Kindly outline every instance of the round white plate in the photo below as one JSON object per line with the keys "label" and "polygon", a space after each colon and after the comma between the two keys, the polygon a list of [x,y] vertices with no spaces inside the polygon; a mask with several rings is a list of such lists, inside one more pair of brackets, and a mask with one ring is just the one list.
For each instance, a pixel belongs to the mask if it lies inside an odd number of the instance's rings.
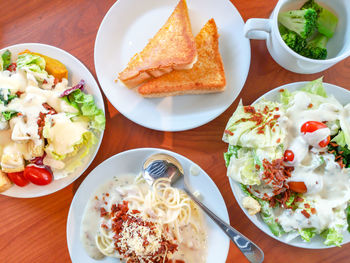
{"label": "round white plate", "polygon": [[[104,111],[104,105],[102,95],[95,79],[86,67],[76,58],[67,52],[56,47],[44,44],[36,43],[25,43],[21,44],[17,44],[0,50],[0,55],[8,48],[12,54],[12,62],[16,59],[18,53],[27,49],[31,51],[40,53],[56,59],[63,63],[67,68],[69,73],[68,76],[68,81],[69,85],[76,85],[81,79],[85,80],[86,84],[84,89],[88,94],[92,94],[95,100],[96,105]],[[30,184],[24,187],[13,186],[8,190],[0,194],[14,197],[25,198],[37,197],[47,195],[55,192],[69,185],[81,175],[88,167],[94,158],[99,148],[103,135],[103,131],[98,138],[99,141],[91,151],[91,154],[81,167],[76,169],[72,175],[63,179],[55,180],[47,186],[41,186]]]}
{"label": "round white plate", "polygon": [[[80,241],[80,227],[83,213],[86,205],[89,199],[95,192],[100,185],[116,176],[130,173],[137,174],[141,171],[142,164],[145,159],[151,155],[160,152],[169,154],[177,158],[182,165],[184,169],[185,174],[188,175],[189,184],[194,190],[198,190],[203,198],[203,203],[209,207],[215,213],[226,222],[229,223],[229,219],[226,207],[223,199],[215,184],[203,170],[190,160],[185,157],[170,151],[160,149],[148,148],[141,148],[123,152],[113,156],[102,163],[93,170],[85,179],[77,191],[70,206],[67,223],[67,240],[70,256],[73,263],[108,262],[121,262],[117,259],[113,258],[105,258],[101,261],[91,259],[86,253]],[[226,259],[229,248],[229,240],[219,227],[206,215],[206,219],[208,230],[208,257],[207,262],[211,262],[224,263]],[[192,166],[197,167],[199,171],[198,175],[191,175],[190,170]]]}
{"label": "round white plate", "polygon": [[[250,220],[261,230],[271,237],[286,244],[297,247],[311,249],[321,249],[330,248],[333,246],[327,246],[323,244],[324,239],[317,235],[309,242],[304,242],[299,236],[291,241],[287,242],[285,235],[280,238],[273,235],[267,225],[263,221],[259,215],[250,216],[245,208],[244,209],[241,203],[242,199],[246,196],[240,188],[240,184],[235,181],[231,178],[229,178],[231,188],[234,195],[238,203],[243,211]],[[290,91],[294,91],[299,89],[309,82],[297,82],[278,87],[266,93],[255,101],[253,104],[264,98],[264,99],[272,101],[279,101],[280,91],[282,89],[287,89]],[[344,105],[350,102],[350,91],[349,91],[338,86],[326,83],[323,83],[326,91],[328,95],[333,95],[338,101]],[[344,239],[343,244],[350,242],[350,234],[346,231],[344,234]]]}
{"label": "round white plate", "polygon": [[224,64],[227,85],[225,92],[202,95],[189,95],[161,98],[144,98],[135,91],[123,86],[120,81],[115,82],[119,72],[123,70],[133,55],[141,51],[165,22],[177,4],[179,0],[149,0],[145,1],[133,0],[118,0],[111,8],[103,19],[98,32],[95,44],[94,59],[97,76],[103,90],[109,100],[118,111],[131,120],[138,124],[148,128],[164,131],[179,131],[191,129],[205,124],[217,117],[229,107],[239,94],[246,80],[249,69],[251,53],[249,40],[243,36],[244,23],[239,13],[229,0],[193,0],[187,1],[194,37],[210,18],[215,18],[220,36],[219,41],[220,51]]}

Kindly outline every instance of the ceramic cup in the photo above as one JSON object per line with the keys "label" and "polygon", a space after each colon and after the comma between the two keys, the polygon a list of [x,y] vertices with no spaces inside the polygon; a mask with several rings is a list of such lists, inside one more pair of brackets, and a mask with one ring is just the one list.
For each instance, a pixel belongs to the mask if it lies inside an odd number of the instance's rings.
{"label": "ceramic cup", "polygon": [[320,72],[327,69],[350,55],[350,34],[349,30],[350,8],[350,0],[316,0],[320,5],[325,7],[335,13],[338,18],[338,23],[336,31],[334,35],[329,41],[327,45],[328,54],[327,59],[321,60],[309,59],[298,54],[288,47],[283,40],[279,32],[278,25],[278,14],[285,11],[299,9],[307,0],[279,0],[269,19],[252,18],[247,21],[244,28],[245,37],[252,39],[266,40],[266,44],[269,52],[275,61],[280,65],[286,69],[296,73],[309,74]]}

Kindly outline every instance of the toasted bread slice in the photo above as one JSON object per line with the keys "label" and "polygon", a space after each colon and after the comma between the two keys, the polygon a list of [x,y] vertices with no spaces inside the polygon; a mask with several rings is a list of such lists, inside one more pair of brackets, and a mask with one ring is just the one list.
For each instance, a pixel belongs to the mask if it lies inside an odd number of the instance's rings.
{"label": "toasted bread slice", "polygon": [[201,30],[195,39],[198,53],[198,59],[192,69],[175,71],[155,79],[153,79],[139,86],[138,91],[143,97],[158,97],[178,95],[189,94],[194,94],[211,93],[223,91],[225,88],[226,82],[223,64],[221,56],[219,52],[218,34],[216,24],[214,19],[210,19]]}
{"label": "toasted bread slice", "polygon": [[119,73],[119,80],[123,82],[127,87],[132,88],[153,77],[158,77],[175,69],[175,70],[191,68],[196,61],[197,57],[196,45],[192,33],[186,2],[185,0],[180,0],[174,11],[163,26],[149,42],[143,50],[132,57],[127,66],[123,71]]}

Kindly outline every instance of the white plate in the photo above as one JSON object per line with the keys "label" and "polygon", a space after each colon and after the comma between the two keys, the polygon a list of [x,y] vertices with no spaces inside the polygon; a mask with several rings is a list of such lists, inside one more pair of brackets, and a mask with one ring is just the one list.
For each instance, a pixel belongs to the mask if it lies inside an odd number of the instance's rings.
{"label": "white plate", "polygon": [[[13,62],[17,57],[18,53],[27,49],[31,51],[40,53],[56,59],[63,63],[67,68],[69,73],[68,78],[69,85],[75,85],[82,79],[84,79],[86,83],[85,90],[88,93],[93,95],[97,106],[104,111],[104,105],[102,95],[95,79],[86,67],[75,57],[63,50],[49,45],[37,43],[23,43],[4,48],[0,50],[0,54],[7,49],[11,50]],[[94,158],[99,148],[103,136],[103,132],[99,135],[98,142],[92,150],[85,163],[70,176],[62,179],[55,180],[47,186],[41,186],[30,184],[24,187],[13,186],[8,190],[0,194],[14,197],[27,198],[43,196],[53,193],[69,185],[81,175],[88,167]]]}
{"label": "white plate", "polygon": [[239,13],[229,0],[187,0],[194,37],[199,31],[210,18],[214,18],[217,24],[220,36],[219,42],[221,55],[223,59],[227,83],[226,90],[222,93],[199,95],[188,95],[172,97],[147,99],[142,97],[136,92],[127,88],[119,82],[114,82],[119,72],[123,70],[133,55],[142,50],[147,43],[165,22],[177,4],[179,0],[118,0],[111,8],[103,19],[96,38],[94,55],[95,67],[98,79],[104,92],[109,100],[118,111],[131,120],[147,128],[164,131],[179,131],[186,130],[200,126],[214,119],[227,109],[239,94],[246,80],[249,69],[251,53],[249,40],[244,37],[243,32],[244,23]]}
{"label": "white plate", "polygon": [[[286,242],[285,237],[287,236],[283,236],[280,238],[273,235],[267,225],[264,223],[259,215],[250,216],[245,208],[243,208],[241,203],[242,199],[246,196],[240,188],[240,184],[235,181],[231,178],[229,178],[230,183],[232,191],[237,201],[241,208],[249,219],[260,229],[268,235],[273,238],[286,244],[293,246],[302,248],[315,249],[324,249],[333,247],[323,245],[324,239],[317,235],[309,242],[304,242],[300,237],[296,238],[292,241]],[[278,87],[266,93],[261,97],[257,99],[254,104],[263,98],[267,100],[274,101],[279,101],[280,91],[282,89],[287,89],[290,91],[294,91],[299,89],[309,82],[297,82]],[[323,83],[326,91],[328,95],[333,94],[338,101],[344,105],[350,102],[350,91],[334,85],[326,83]],[[343,244],[350,242],[350,234],[346,231],[344,234],[344,239]]]}
{"label": "white plate", "polygon": [[[142,164],[145,159],[151,155],[160,152],[169,154],[177,158],[184,168],[184,172],[188,175],[190,186],[202,194],[204,204],[208,206],[215,213],[226,222],[229,223],[229,219],[226,207],[223,199],[215,184],[203,170],[190,160],[185,157],[170,151],[160,149],[146,148],[141,148],[123,152],[113,156],[102,163],[93,170],[82,183],[74,197],[69,211],[67,223],[67,240],[70,256],[73,263],[108,262],[121,262],[117,259],[113,258],[105,258],[101,261],[91,259],[86,253],[80,241],[80,227],[83,213],[86,205],[89,199],[97,189],[98,186],[111,179],[115,176],[132,173],[137,174],[141,171]],[[219,227],[206,215],[206,220],[208,228],[208,257],[207,262],[213,262],[222,263],[226,260],[229,247],[229,240]],[[196,166],[199,170],[199,175],[191,175],[190,170],[191,166]]]}

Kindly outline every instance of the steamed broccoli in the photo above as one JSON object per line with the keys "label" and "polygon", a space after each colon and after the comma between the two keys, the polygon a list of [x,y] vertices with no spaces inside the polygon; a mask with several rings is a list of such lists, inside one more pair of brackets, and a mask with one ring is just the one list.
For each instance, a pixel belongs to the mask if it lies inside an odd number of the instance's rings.
{"label": "steamed broccoli", "polygon": [[281,36],[285,43],[293,50],[298,53],[299,53],[305,48],[306,44],[307,44],[305,39],[301,38],[299,35],[294,32],[289,30],[282,25],[279,25],[279,28]]}
{"label": "steamed broccoli", "polygon": [[305,39],[308,37],[315,31],[316,27],[317,12],[313,9],[309,8],[311,9],[297,10],[293,10],[285,12],[279,14],[278,19],[279,23],[280,23],[288,29],[296,33],[301,37]]}
{"label": "steamed broccoli", "polygon": [[318,16],[322,11],[324,9],[313,0],[310,0],[304,3],[304,4],[300,9],[302,10],[306,9],[310,9],[310,8],[315,10],[316,11]]}
{"label": "steamed broccoli", "polygon": [[326,59],[327,55],[327,50],[326,46],[328,41],[327,37],[319,33],[317,33],[317,35],[309,41],[307,42],[306,47],[302,50],[301,50],[300,54],[306,57],[313,59]]}

